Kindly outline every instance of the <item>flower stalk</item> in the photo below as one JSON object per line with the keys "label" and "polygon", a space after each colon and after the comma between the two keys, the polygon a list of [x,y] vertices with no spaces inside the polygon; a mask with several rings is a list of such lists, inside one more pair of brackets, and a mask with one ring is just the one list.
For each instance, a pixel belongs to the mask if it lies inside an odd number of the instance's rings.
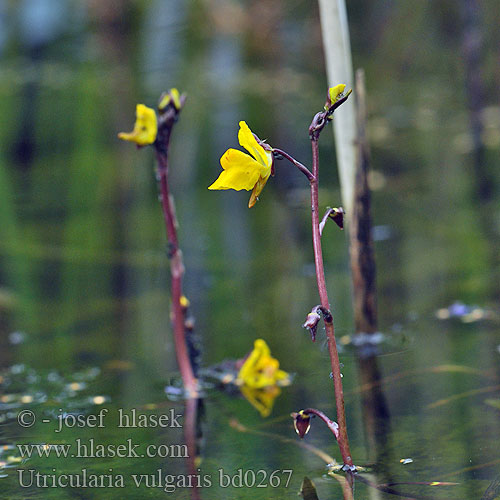
{"label": "flower stalk", "polygon": [[197,397],[197,380],[195,376],[190,358],[185,335],[185,312],[183,307],[184,297],[182,289],[182,280],[185,269],[183,263],[182,252],[179,247],[177,231],[177,222],[173,199],[170,193],[168,178],[168,152],[171,132],[185,101],[185,95],[178,97],[176,93],[173,98],[167,100],[164,108],[161,103],[165,103],[165,96],[160,99],[158,126],[158,133],[154,144],[156,153],[157,165],[156,172],[161,194],[161,200],[168,245],[168,256],[170,261],[171,281],[172,313],[172,319],[174,335],[174,342],[177,361],[183,382],[187,398]]}
{"label": "flower stalk", "polygon": [[[311,137],[312,153],[312,173],[314,178],[310,180],[311,198],[312,230],[313,246],[317,285],[321,304],[323,310],[330,311],[330,305],[326,285],[322,252],[319,215],[319,149],[318,144],[319,132]],[[353,464],[349,446],[345,413],[343,390],[341,371],[335,336],[335,332],[333,318],[332,314],[327,315],[323,314],[329,354],[330,358],[334,385],[339,437],[338,442],[344,464],[352,466]]]}
{"label": "flower stalk", "polygon": [[168,244],[168,257],[170,261],[172,310],[171,315],[174,333],[174,342],[177,360],[187,398],[197,397],[197,382],[193,367],[194,360],[187,345],[186,332],[190,332],[193,327],[193,319],[186,316],[189,302],[182,292],[182,279],[184,272],[182,253],[179,247],[177,232],[177,223],[173,198],[170,193],[168,178],[168,154],[171,132],[185,101],[185,95],[180,95],[177,89],[173,88],[168,92],[163,93],[158,104],[158,117],[155,110],[142,104],[136,105],[136,120],[133,131],[128,133],[122,132],[117,135],[120,139],[135,143],[137,147],[154,146],[157,161],[156,174],[161,194],[161,200]]}
{"label": "flower stalk", "polygon": [[338,442],[344,464],[354,468],[349,446],[346,421],[341,370],[335,336],[335,330],[327,290],[322,252],[321,239],[322,231],[329,217],[342,229],[344,212],[342,208],[334,209],[329,208],[320,222],[319,215],[319,137],[322,130],[332,118],[333,112],[347,100],[352,91],[344,92],[346,86],[342,84],[329,89],[328,97],[323,111],[317,113],[314,117],[309,128],[309,133],[312,149],[312,172],[288,154],[281,150],[273,148],[273,152],[290,161],[307,177],[310,182],[312,234],[314,258],[317,284],[320,301],[320,305],[315,307],[308,316],[303,326],[309,329],[313,341],[315,341],[319,312],[323,315],[333,378],[338,425]]}
{"label": "flower stalk", "polygon": [[[325,327],[333,376],[338,425],[336,436],[345,466],[350,470],[355,470],[349,448],[340,365],[335,337],[335,330],[327,292],[321,244],[321,233],[329,217],[342,229],[344,212],[342,208],[328,209],[320,223],[319,216],[319,135],[328,122],[332,120],[334,111],[348,99],[351,90],[344,92],[346,85],[340,84],[329,89],[323,111],[316,113],[309,128],[309,135],[312,146],[312,171],[283,150],[271,147],[251,132],[245,122],[240,122],[239,142],[247,150],[249,155],[233,149],[228,149],[221,158],[221,165],[223,169],[218,178],[208,189],[231,189],[252,191],[249,207],[253,206],[269,177],[275,173],[275,160],[286,159],[307,177],[310,182],[313,250],[320,304],[314,307],[308,315],[303,326],[308,329],[314,342],[321,311]],[[308,416],[298,423],[302,426],[301,437],[307,432]]]}
{"label": "flower stalk", "polygon": [[273,153],[277,159],[284,158],[286,159],[299,169],[308,179],[310,181],[314,179],[312,172],[304,165],[298,161],[286,152],[282,150],[277,148],[273,148]]}

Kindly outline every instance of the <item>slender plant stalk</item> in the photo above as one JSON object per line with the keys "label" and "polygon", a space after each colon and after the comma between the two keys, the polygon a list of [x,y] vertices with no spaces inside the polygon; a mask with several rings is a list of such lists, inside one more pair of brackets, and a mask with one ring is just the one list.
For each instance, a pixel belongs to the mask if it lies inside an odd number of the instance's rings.
{"label": "slender plant stalk", "polygon": [[327,292],[321,242],[321,231],[319,215],[319,148],[318,143],[320,134],[330,118],[332,113],[348,99],[350,91],[330,105],[329,109],[315,115],[309,129],[312,148],[312,172],[286,152],[273,148],[274,153],[286,159],[296,166],[308,179],[310,183],[311,195],[312,232],[314,257],[317,283],[321,306],[313,309],[317,314],[319,308],[323,315],[333,377],[338,425],[338,432],[336,436],[344,463],[349,466],[353,466],[348,439],[341,372],[335,336],[334,324]]}
{"label": "slender plant stalk", "polygon": [[168,246],[168,255],[170,259],[172,308],[172,319],[174,334],[174,342],[177,360],[187,397],[195,397],[197,393],[197,381],[192,368],[185,336],[185,320],[181,300],[183,295],[182,288],[182,279],[184,272],[182,253],[179,247],[177,232],[177,223],[174,206],[173,199],[170,193],[168,179],[168,151],[171,132],[179,111],[172,106],[159,117],[158,135],[155,145],[157,161],[157,178],[160,186],[162,207],[164,216]]}
{"label": "slender plant stalk", "polygon": [[[313,136],[311,140],[312,148],[312,171],[313,177],[310,181],[311,197],[312,229],[313,245],[317,282],[321,305],[326,310],[330,311],[330,307],[326,285],[322,252],[321,240],[319,222],[319,195],[318,191],[319,169],[319,155],[318,140],[319,136]],[[335,336],[334,324],[331,314],[327,315],[323,315],[330,358],[335,392],[335,398],[338,424],[339,428],[339,437],[338,442],[344,463],[348,465],[353,465],[348,439],[344,403],[343,389],[340,366]]]}

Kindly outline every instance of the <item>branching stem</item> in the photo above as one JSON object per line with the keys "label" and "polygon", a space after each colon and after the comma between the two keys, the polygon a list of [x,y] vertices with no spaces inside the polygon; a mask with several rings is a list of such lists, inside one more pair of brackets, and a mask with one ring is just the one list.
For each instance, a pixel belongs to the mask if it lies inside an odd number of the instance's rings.
{"label": "branching stem", "polygon": [[338,424],[327,417],[324,413],[319,410],[312,408],[307,408],[301,412],[306,415],[314,415],[318,417],[327,425],[330,430],[335,436],[338,442],[340,438],[339,432],[339,428]]}
{"label": "branching stem", "polygon": [[286,152],[280,149],[274,148],[273,149],[273,153],[278,155],[286,159],[292,163],[295,166],[307,177],[310,182],[314,179],[314,176],[309,169]]}

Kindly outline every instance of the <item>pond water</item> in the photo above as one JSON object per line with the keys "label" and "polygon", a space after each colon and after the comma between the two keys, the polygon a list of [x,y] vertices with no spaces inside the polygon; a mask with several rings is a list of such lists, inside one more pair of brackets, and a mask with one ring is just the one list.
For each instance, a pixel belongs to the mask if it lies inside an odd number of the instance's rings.
{"label": "pond water", "polygon": [[[238,121],[244,119],[258,135],[310,165],[307,128],[314,113],[322,107],[326,84],[317,9],[308,2],[139,1],[110,3],[31,0],[17,3],[2,2],[0,104],[4,121],[0,136],[0,485],[1,498],[130,498],[295,499],[306,476],[314,482],[319,500],[342,498],[343,473],[328,475],[327,462],[341,459],[334,438],[318,420],[302,442],[295,434],[290,413],[311,406],[335,418],[333,388],[323,330],[314,344],[301,326],[307,313],[318,302],[311,245],[307,181],[294,169],[283,168],[269,182],[256,206],[249,211],[247,192],[209,192],[206,188],[220,172],[219,158],[228,147],[236,147]],[[500,494],[500,424],[499,195],[500,109],[498,99],[498,8],[489,0],[476,13],[481,45],[473,84],[481,90],[479,101],[466,97],[471,68],[463,54],[467,1],[432,6],[405,1],[369,7],[358,1],[349,6],[354,63],[365,68],[368,92],[379,325],[383,339],[374,357],[362,358],[352,344],[353,327],[347,237],[332,224],[325,229],[323,240],[327,280],[340,347],[349,437],[355,463],[366,468],[355,481],[354,499],[417,498],[496,499]],[[264,338],[283,369],[294,374],[292,385],[281,388],[265,416],[236,390],[224,390],[208,382],[201,401],[190,405],[165,393],[179,382],[170,325],[169,271],[164,230],[154,175],[153,151],[118,142],[116,132],[131,129],[136,101],[154,106],[162,90],[175,86],[188,93],[188,101],[172,137],[171,176],[186,271],[184,283],[202,350],[202,367],[246,356],[256,338]],[[326,130],[321,137],[321,206],[341,204],[331,134]],[[481,143],[475,150],[471,118],[480,116]],[[196,439],[196,454],[186,458],[185,439]],[[26,444],[41,445],[27,458]],[[165,426],[154,425],[162,414]]]}

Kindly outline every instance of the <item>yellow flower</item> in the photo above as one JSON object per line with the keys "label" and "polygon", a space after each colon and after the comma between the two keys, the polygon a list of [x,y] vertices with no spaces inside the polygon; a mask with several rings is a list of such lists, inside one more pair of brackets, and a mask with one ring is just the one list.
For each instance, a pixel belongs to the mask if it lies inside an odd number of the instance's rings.
{"label": "yellow flower", "polygon": [[157,118],[154,110],[142,104],[138,104],[136,107],[136,119],[133,131],[129,133],[122,132],[118,134],[118,138],[135,143],[139,146],[146,146],[154,143],[156,139],[158,126],[157,125]]}
{"label": "yellow flower", "polygon": [[333,87],[329,88],[329,97],[332,105],[333,104],[341,97],[341,96],[345,89],[346,85],[344,84],[340,84]]}
{"label": "yellow flower", "polygon": [[268,179],[271,174],[273,163],[273,157],[272,152],[264,149],[257,141],[255,137],[247,125],[243,120],[239,122],[240,129],[238,135],[239,142],[250,154],[250,156],[236,149],[228,149],[221,158],[220,161],[223,170],[217,179],[208,189],[213,190],[224,190],[228,189],[252,191],[248,206],[250,208],[254,206]]}
{"label": "yellow flower", "polygon": [[290,382],[290,377],[288,373],[279,369],[279,361],[271,356],[270,350],[266,342],[262,339],[257,339],[254,343],[254,348],[243,363],[237,377],[237,384],[255,389],[260,389],[276,385],[288,385]]}

